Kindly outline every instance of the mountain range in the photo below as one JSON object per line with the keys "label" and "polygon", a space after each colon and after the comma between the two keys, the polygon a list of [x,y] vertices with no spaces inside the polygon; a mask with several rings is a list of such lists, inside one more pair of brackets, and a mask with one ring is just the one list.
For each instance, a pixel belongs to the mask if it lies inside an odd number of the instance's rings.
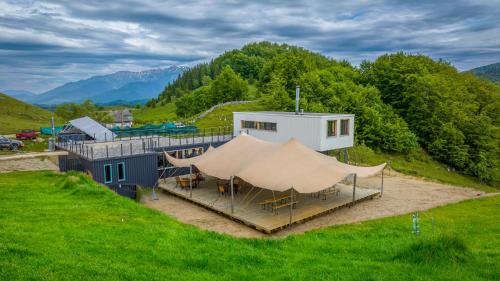
{"label": "mountain range", "polygon": [[89,99],[98,104],[143,103],[153,98],[157,97],[167,84],[173,81],[188,68],[177,66],[172,66],[167,68],[147,70],[138,72],[124,71],[120,71],[112,74],[99,76],[94,76],[87,79],[67,83],[46,92],[36,95],[27,91],[20,91],[6,90],[5,93],[17,99],[34,104],[41,105],[51,105],[72,102],[79,103]]}
{"label": "mountain range", "polygon": [[480,77],[490,80],[494,82],[500,82],[500,63],[493,63],[495,64],[491,64],[484,66],[483,66],[469,70],[471,72]]}

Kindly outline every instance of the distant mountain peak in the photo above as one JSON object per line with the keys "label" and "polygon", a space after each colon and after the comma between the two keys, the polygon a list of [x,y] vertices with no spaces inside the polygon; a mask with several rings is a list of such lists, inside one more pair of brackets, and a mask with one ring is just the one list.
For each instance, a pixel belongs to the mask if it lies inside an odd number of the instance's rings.
{"label": "distant mountain peak", "polygon": [[115,101],[127,101],[148,100],[157,96],[164,88],[169,83],[176,79],[187,68],[183,66],[174,66],[152,69],[135,72],[131,71],[120,71],[110,74],[93,76],[89,78],[67,83],[34,97],[28,102],[44,105],[72,102],[82,102],[87,99],[90,99],[97,103],[112,103]]}

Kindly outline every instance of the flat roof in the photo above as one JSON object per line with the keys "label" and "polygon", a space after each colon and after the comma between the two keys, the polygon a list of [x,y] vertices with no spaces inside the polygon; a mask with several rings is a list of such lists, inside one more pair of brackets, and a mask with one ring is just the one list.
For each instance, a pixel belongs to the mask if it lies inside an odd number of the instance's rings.
{"label": "flat roof", "polygon": [[352,117],[355,115],[353,114],[329,113],[304,112],[302,113],[297,114],[294,112],[288,112],[268,111],[251,111],[247,112],[232,112],[235,113],[243,114],[268,115],[273,115],[288,116],[309,117],[336,117],[341,116]]}

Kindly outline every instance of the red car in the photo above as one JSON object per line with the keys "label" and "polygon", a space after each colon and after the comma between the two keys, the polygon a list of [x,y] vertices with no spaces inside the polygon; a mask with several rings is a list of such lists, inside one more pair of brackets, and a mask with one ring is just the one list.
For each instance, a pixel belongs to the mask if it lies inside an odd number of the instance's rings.
{"label": "red car", "polygon": [[22,130],[21,132],[16,134],[16,138],[19,139],[36,139],[37,135],[37,133],[33,130],[25,129],[27,130]]}

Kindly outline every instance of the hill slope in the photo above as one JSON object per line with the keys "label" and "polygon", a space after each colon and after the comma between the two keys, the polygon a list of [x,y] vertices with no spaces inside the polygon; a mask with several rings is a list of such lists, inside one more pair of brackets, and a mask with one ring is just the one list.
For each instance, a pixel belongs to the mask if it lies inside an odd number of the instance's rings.
{"label": "hill slope", "polygon": [[[22,102],[4,94],[0,93],[0,134],[10,134],[22,129],[39,129],[39,127],[45,127],[50,126],[51,118],[54,114],[51,112],[35,106]],[[61,119],[57,118],[55,122],[62,123]]]}
{"label": "hill slope", "polygon": [[496,196],[468,201],[422,212],[420,222],[421,235],[417,237],[411,234],[411,216],[407,215],[323,229],[279,239],[241,239],[206,231],[180,223],[172,218],[123,198],[96,184],[82,174],[57,174],[49,172],[17,172],[0,175],[0,215],[0,280],[22,280],[33,279],[62,280],[100,279],[109,280],[323,280],[330,279],[363,280],[496,280],[500,273],[500,246],[498,217],[500,197]]}
{"label": "hill slope", "polygon": [[96,76],[83,80],[67,83],[61,86],[41,94],[29,100],[31,103],[40,104],[55,104],[69,102],[82,102],[87,99],[91,99],[96,103],[108,103],[119,100],[131,102],[133,101],[149,99],[158,95],[166,85],[178,77],[186,68],[173,66],[168,68],[151,70],[138,72],[122,71],[107,75],[101,76]]}
{"label": "hill slope", "polygon": [[16,99],[21,101],[28,102],[32,99],[36,97],[36,94],[29,91],[19,90],[4,90],[3,93]]}
{"label": "hill slope", "polygon": [[500,82],[500,63],[495,63],[493,64],[492,64],[476,68],[469,70],[469,72],[471,72],[480,77],[490,80],[494,82]]}

